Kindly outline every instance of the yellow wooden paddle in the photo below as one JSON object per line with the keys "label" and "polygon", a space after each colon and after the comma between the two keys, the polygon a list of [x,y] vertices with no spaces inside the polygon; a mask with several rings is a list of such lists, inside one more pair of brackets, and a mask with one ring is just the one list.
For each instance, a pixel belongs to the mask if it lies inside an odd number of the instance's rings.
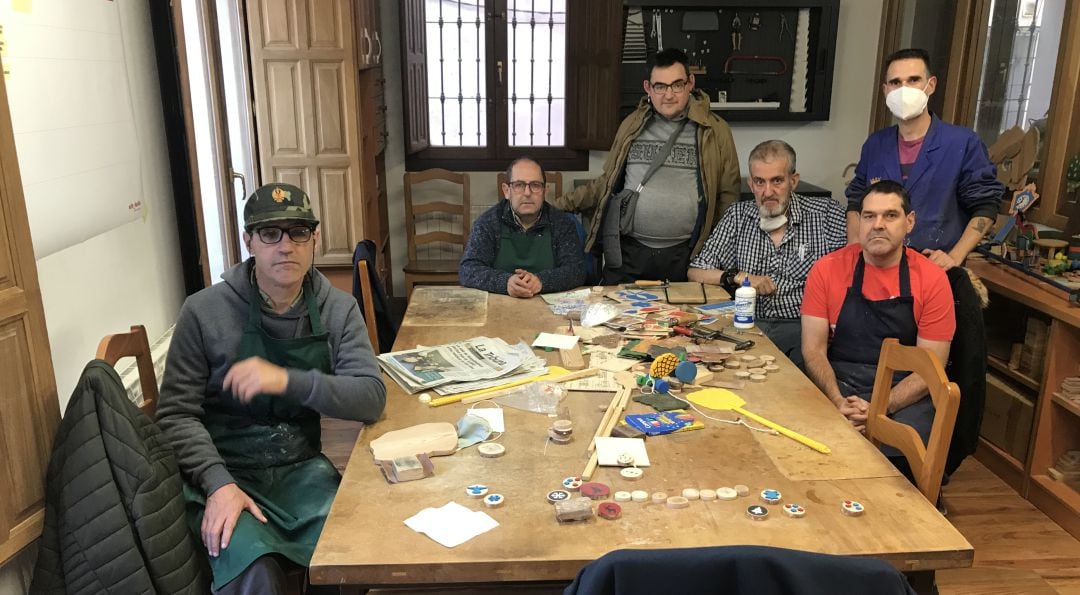
{"label": "yellow wooden paddle", "polygon": [[751,419],[807,446],[821,453],[827,454],[831,453],[831,449],[825,445],[796,432],[757,415],[743,408],[746,402],[736,394],[728,390],[719,388],[709,388],[688,394],[686,398],[694,404],[713,410],[729,410],[737,412]]}

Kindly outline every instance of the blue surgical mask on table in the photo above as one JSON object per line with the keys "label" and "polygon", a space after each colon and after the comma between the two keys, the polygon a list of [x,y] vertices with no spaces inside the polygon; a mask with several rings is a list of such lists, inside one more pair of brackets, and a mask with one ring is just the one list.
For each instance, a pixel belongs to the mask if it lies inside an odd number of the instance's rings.
{"label": "blue surgical mask on table", "polygon": [[490,423],[485,419],[477,415],[467,414],[457,421],[456,427],[458,436],[458,450],[463,449],[486,440],[492,435],[492,429]]}
{"label": "blue surgical mask on table", "polygon": [[889,92],[886,97],[886,104],[894,116],[901,120],[909,120],[922,114],[925,109],[928,102],[928,96],[924,89],[912,87],[900,87]]}

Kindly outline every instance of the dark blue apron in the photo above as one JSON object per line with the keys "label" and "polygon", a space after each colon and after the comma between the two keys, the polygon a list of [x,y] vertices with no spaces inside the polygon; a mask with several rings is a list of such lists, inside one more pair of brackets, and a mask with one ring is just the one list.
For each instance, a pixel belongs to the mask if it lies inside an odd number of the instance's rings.
{"label": "dark blue apron", "polygon": [[[849,288],[839,314],[828,352],[828,358],[834,370],[841,394],[845,396],[856,395],[869,402],[873,389],[881,345],[885,338],[897,338],[901,344],[912,346],[917,344],[918,328],[914,313],[914,298],[911,293],[909,269],[905,250],[898,265],[900,296],[883,300],[869,300],[863,295],[864,259],[860,253]],[[933,400],[928,395],[919,401],[891,415],[894,420],[911,426],[919,433],[925,445],[928,439],[934,416]],[[882,451],[888,456],[899,456],[900,451],[886,446]],[[906,375],[897,373],[893,380],[893,386]]]}
{"label": "dark blue apron", "polygon": [[[264,525],[246,511],[241,514],[229,545],[215,558],[210,558],[214,589],[219,589],[238,575],[260,556],[277,553],[304,567],[308,564],[341,478],[328,459],[320,453],[320,415],[313,410],[281,396],[259,395],[246,404],[226,394],[215,402],[206,401],[203,422],[238,486],[255,501],[269,521]],[[311,336],[277,340],[262,328],[261,296],[256,285],[252,283],[249,314],[236,358],[237,363],[254,355],[286,368],[332,372],[328,335],[324,330],[310,278],[306,278],[303,287],[305,305],[312,329]],[[206,499],[199,490],[185,485],[189,526],[199,535]]]}

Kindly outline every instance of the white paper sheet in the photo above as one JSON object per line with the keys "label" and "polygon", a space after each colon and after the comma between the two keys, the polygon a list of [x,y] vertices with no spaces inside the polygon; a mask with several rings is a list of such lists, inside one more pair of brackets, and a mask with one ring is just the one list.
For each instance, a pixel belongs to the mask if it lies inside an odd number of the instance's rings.
{"label": "white paper sheet", "polygon": [[558,349],[566,349],[574,347],[577,343],[580,337],[573,335],[566,335],[542,332],[537,337],[532,344],[534,348],[538,347],[543,348],[550,347]]}
{"label": "white paper sheet", "polygon": [[498,522],[482,511],[474,511],[452,501],[439,508],[426,508],[403,522],[411,529],[424,534],[445,547],[454,547],[467,541],[498,526]]}

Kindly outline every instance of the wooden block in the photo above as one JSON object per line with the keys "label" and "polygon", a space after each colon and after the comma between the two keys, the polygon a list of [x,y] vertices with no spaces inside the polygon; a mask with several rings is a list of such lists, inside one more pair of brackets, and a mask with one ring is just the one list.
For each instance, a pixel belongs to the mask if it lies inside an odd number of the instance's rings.
{"label": "wooden block", "polygon": [[391,461],[403,457],[425,454],[432,456],[452,455],[457,449],[457,430],[453,424],[446,422],[431,422],[412,426],[399,430],[390,431],[371,441],[369,447],[376,461]]}
{"label": "wooden block", "polygon": [[414,456],[395,458],[392,462],[392,469],[396,479],[400,482],[421,479],[425,476],[425,471],[418,457]]}
{"label": "wooden block", "polygon": [[564,367],[570,370],[579,370],[585,367],[583,356],[581,352],[580,344],[576,344],[572,347],[567,349],[560,349],[560,356],[563,367]]}
{"label": "wooden block", "polygon": [[585,520],[593,517],[592,502],[589,498],[583,497],[579,497],[564,501],[555,502],[554,506],[555,510],[556,520],[560,522],[569,522]]}

